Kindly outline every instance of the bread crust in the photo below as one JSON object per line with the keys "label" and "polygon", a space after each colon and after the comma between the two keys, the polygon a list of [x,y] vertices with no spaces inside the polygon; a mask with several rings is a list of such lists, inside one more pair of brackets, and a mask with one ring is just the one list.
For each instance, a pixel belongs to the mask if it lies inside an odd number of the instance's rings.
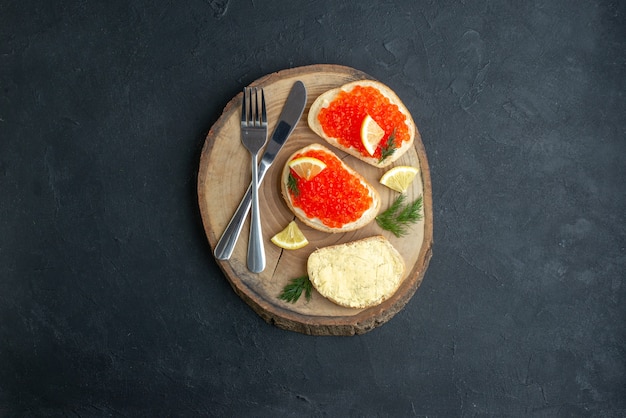
{"label": "bread crust", "polygon": [[307,272],[312,284],[320,294],[329,300],[339,305],[351,308],[366,308],[378,305],[393,295],[397,290],[402,282],[406,268],[402,256],[384,236],[380,235],[359,240],[318,249],[309,256],[307,263]]}
{"label": "bread crust", "polygon": [[[331,150],[319,144],[314,143],[298,150],[291,155],[287,160],[283,169],[281,177],[281,193],[290,210],[295,214],[297,218],[305,224],[320,231],[331,233],[341,233],[356,230],[363,227],[375,219],[378,213],[381,203],[381,199],[379,194],[375,188],[361,175],[336,156]],[[344,225],[340,228],[333,228],[324,224],[317,218],[310,218],[300,209],[294,206],[288,188],[288,180],[290,172],[289,163],[296,155],[305,153],[310,150],[319,150],[335,156],[341,163],[344,169],[348,171],[353,176],[359,179],[362,185],[366,187],[372,199],[372,203],[369,209],[365,211],[359,219],[353,222]]]}
{"label": "bread crust", "polygon": [[[337,88],[328,91],[320,95],[312,104],[307,117],[309,127],[319,136],[325,140],[331,145],[373,166],[381,168],[388,166],[398,159],[412,147],[417,131],[414,121],[409,111],[393,90],[381,82],[370,80],[361,80],[348,83]],[[346,147],[339,143],[338,138],[327,136],[318,120],[318,115],[322,108],[326,108],[337,96],[341,91],[350,92],[356,85],[374,87],[384,95],[391,103],[396,105],[401,113],[405,114],[407,127],[409,134],[409,140],[403,142],[401,146],[391,155],[386,158],[381,162],[376,158],[362,155],[357,149],[350,147]]]}

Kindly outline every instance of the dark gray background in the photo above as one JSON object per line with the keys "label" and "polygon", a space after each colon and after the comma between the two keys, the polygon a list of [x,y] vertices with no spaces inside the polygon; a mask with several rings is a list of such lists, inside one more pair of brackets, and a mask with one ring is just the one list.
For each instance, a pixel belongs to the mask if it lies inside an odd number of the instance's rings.
{"label": "dark gray background", "polygon": [[[620,1],[309,1],[64,1],[0,1],[0,416],[451,416],[626,416],[626,216],[625,163],[626,6]],[[269,72],[316,63],[342,64],[367,72],[395,89],[411,111],[422,134],[431,169],[434,205],[434,256],[421,287],[403,311],[382,327],[359,337],[312,337],[284,331],[265,323],[234,294],[213,258],[201,225],[196,195],[196,176],[203,139],[227,102],[244,86]]]}

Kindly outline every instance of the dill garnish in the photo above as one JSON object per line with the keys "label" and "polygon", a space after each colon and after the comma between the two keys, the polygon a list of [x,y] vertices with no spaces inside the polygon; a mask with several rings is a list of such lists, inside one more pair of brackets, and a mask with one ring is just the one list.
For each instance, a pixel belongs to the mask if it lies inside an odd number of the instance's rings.
{"label": "dill garnish", "polygon": [[294,303],[299,299],[303,291],[305,292],[305,297],[307,302],[311,299],[312,285],[307,275],[305,275],[300,277],[292,279],[289,284],[286,284],[278,298],[287,302]]}
{"label": "dill garnish", "polygon": [[295,197],[298,197],[300,192],[298,186],[298,182],[295,176],[290,172],[288,177],[287,184],[289,190],[293,193]]}
{"label": "dill garnish", "polygon": [[393,233],[397,237],[405,236],[408,232],[409,225],[417,222],[422,219],[421,209],[422,211],[423,198],[421,195],[415,200],[413,202],[403,206],[406,197],[404,194],[400,194],[389,208],[376,217],[376,221],[380,227]]}
{"label": "dill garnish", "polygon": [[388,138],[386,142],[381,148],[381,156],[378,162],[380,163],[384,161],[387,157],[391,156],[396,150],[395,145],[395,128]]}

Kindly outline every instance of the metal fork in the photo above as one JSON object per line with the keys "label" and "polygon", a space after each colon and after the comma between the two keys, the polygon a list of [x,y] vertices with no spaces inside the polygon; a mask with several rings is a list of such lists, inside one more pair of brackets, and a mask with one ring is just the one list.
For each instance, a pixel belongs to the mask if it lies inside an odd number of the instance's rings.
{"label": "metal fork", "polygon": [[241,139],[244,146],[251,153],[252,183],[252,206],[250,230],[247,257],[247,263],[249,270],[256,273],[260,273],[264,270],[266,262],[264,248],[258,198],[258,154],[265,144],[267,139],[267,119],[265,101],[263,89],[260,89],[261,110],[259,115],[259,92],[257,88],[244,88],[243,94],[241,118]]}

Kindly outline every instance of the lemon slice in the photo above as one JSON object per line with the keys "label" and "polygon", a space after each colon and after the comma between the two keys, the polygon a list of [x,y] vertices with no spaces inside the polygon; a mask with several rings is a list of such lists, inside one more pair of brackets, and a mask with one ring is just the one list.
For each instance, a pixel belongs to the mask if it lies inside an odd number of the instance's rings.
{"label": "lemon slice", "polygon": [[374,155],[374,154],[379,143],[384,136],[385,132],[372,117],[367,114],[362,123],[360,134],[362,142],[366,150],[370,155]]}
{"label": "lemon slice", "polygon": [[288,164],[290,168],[294,170],[298,176],[306,180],[310,180],[319,174],[323,170],[326,168],[326,164],[322,161],[318,159],[311,157],[300,157],[290,161]]}
{"label": "lemon slice", "polygon": [[398,192],[405,193],[417,174],[419,169],[409,166],[397,166],[384,173],[380,180],[380,183]]}
{"label": "lemon slice", "polygon": [[301,248],[307,245],[308,241],[301,231],[298,227],[295,221],[291,221],[285,229],[275,235],[271,238],[271,242],[279,247],[284,249],[293,250]]}

